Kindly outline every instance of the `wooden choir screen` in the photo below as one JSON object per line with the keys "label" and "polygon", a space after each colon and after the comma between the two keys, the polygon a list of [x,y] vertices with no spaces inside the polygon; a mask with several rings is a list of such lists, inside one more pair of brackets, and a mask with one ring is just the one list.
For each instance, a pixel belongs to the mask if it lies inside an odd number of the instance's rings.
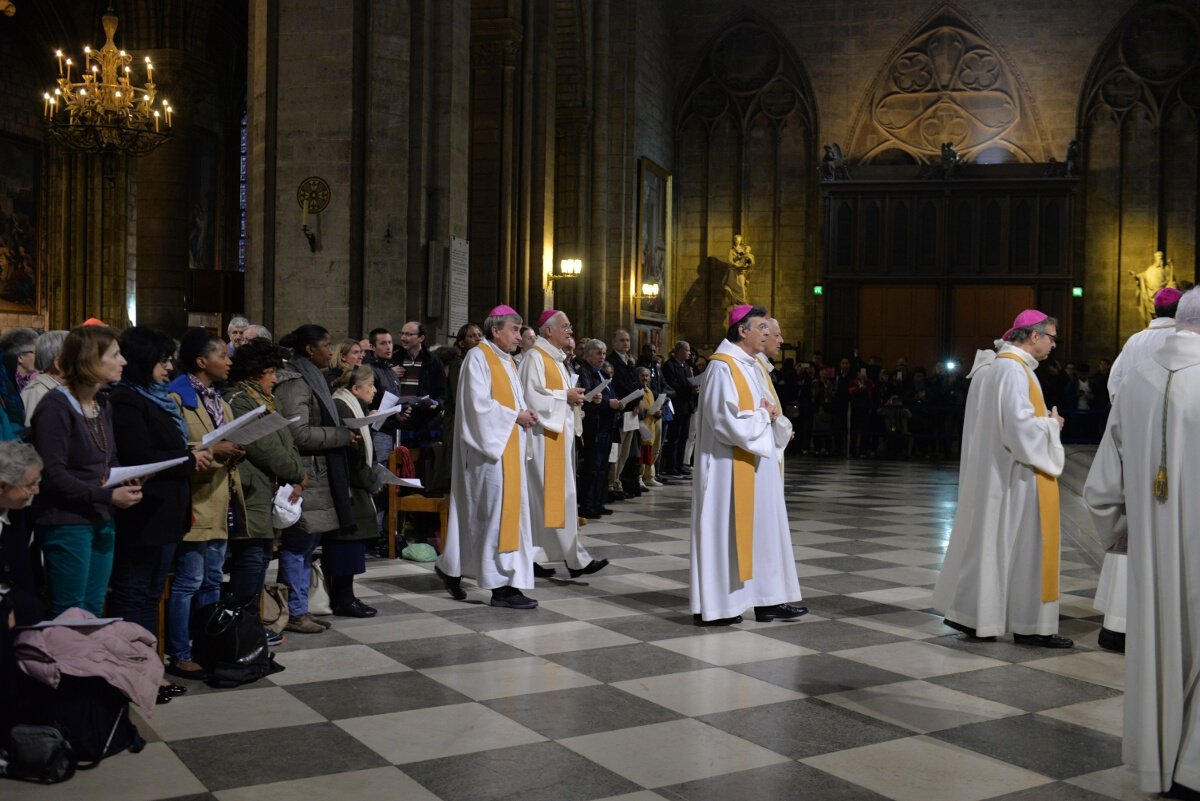
{"label": "wooden choir screen", "polygon": [[950,314],[951,329],[950,338],[950,354],[968,369],[978,349],[992,348],[995,339],[999,338],[1009,327],[1019,312],[1036,306],[1034,287],[1027,285],[959,285],[953,287]]}
{"label": "wooden choir screen", "polygon": [[[866,285],[859,288],[858,346],[859,356],[864,362],[872,356],[880,356],[889,370],[899,357],[905,357],[910,367],[924,366],[931,371],[936,360],[941,357],[939,348],[943,327],[939,288],[935,285]],[[829,353],[826,360],[836,363],[842,354]]]}

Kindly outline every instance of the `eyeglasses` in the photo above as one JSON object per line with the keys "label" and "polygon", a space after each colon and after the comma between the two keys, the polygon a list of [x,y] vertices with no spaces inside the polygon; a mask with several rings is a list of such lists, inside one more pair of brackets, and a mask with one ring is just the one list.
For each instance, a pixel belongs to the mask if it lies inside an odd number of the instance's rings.
{"label": "eyeglasses", "polygon": [[1046,333],[1046,332],[1035,331],[1034,333],[1038,333],[1042,336],[1050,338],[1056,345],[1058,341],[1058,336],[1055,334]]}

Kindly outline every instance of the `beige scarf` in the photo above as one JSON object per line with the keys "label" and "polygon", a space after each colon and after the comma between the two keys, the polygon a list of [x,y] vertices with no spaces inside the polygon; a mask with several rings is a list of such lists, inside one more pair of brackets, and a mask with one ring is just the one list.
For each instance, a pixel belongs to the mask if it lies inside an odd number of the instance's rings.
{"label": "beige scarf", "polygon": [[[362,403],[348,388],[343,387],[333,391],[333,399],[342,400],[350,409],[353,416],[366,416]],[[371,432],[367,426],[354,429],[360,434],[365,453],[366,465],[373,465],[373,448]]]}

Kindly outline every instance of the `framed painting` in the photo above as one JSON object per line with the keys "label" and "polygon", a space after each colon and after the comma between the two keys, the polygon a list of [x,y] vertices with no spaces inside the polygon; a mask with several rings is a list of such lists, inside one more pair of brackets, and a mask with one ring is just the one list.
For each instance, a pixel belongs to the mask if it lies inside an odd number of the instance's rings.
{"label": "framed painting", "polygon": [[187,244],[187,261],[189,269],[216,269],[216,247],[217,204],[216,193],[218,158],[217,138],[207,131],[194,130],[191,141],[191,162],[189,180],[189,232]]}
{"label": "framed painting", "polygon": [[[639,188],[637,214],[637,248],[636,317],[640,320],[668,322],[669,294],[669,266],[671,262],[671,174],[651,160],[643,157],[639,161]],[[656,291],[647,292],[652,286]]]}
{"label": "framed painting", "polygon": [[39,166],[40,146],[35,141],[0,134],[0,312],[38,313],[41,282],[40,250],[38,246],[40,219],[38,203],[39,195]]}

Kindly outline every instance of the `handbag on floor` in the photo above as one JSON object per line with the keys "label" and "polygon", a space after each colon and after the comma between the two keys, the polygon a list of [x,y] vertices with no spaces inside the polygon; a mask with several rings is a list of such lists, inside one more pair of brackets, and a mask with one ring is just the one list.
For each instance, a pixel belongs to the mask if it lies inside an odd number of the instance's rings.
{"label": "handbag on floor", "polygon": [[314,560],[310,575],[308,594],[308,612],[314,615],[323,616],[332,614],[331,602],[323,570],[319,562]]}
{"label": "handbag on floor", "polygon": [[9,747],[2,754],[7,764],[0,765],[0,775],[13,778],[34,780],[49,783],[58,783],[69,779],[76,773],[77,761],[70,743],[58,727],[46,725],[22,725],[13,726],[9,734]]}
{"label": "handbag on floor", "polygon": [[199,624],[192,628],[193,640],[192,645],[193,659],[207,669],[206,683],[214,687],[229,688],[256,681],[262,677],[284,670],[283,666],[276,663],[267,643],[266,633],[253,602],[244,605],[228,594],[218,602],[202,608],[195,613]]}
{"label": "handbag on floor", "polygon": [[290,619],[288,608],[289,590],[286,585],[272,582],[266,582],[263,588],[260,608],[262,624],[275,633],[279,633],[283,631]]}

